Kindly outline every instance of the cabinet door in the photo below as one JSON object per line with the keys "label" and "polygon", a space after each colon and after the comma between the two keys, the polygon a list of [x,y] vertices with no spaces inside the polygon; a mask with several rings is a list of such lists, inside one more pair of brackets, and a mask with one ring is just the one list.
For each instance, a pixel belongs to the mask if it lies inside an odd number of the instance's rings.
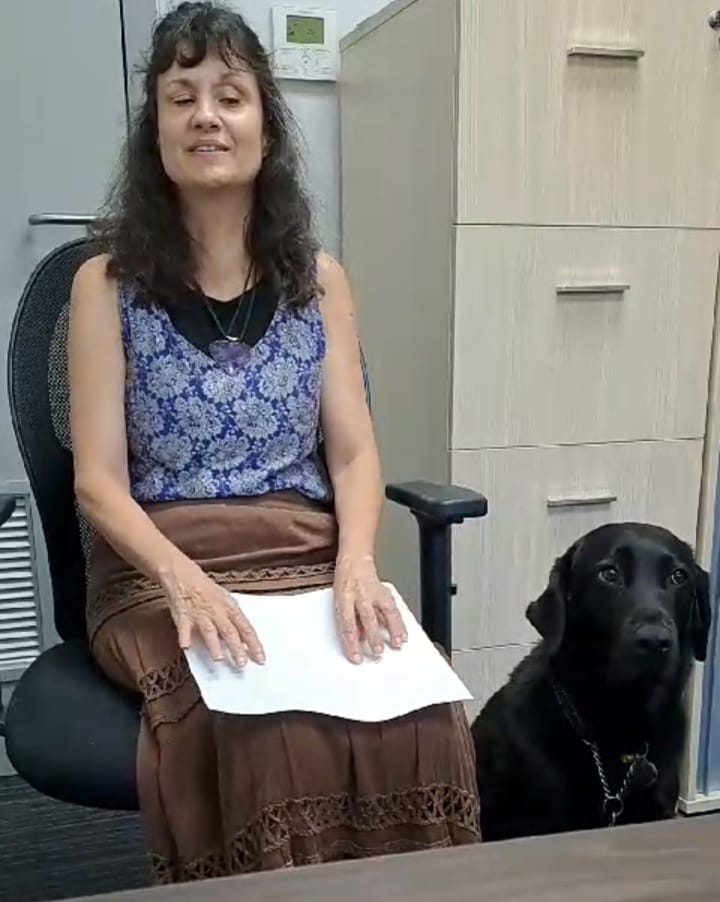
{"label": "cabinet door", "polygon": [[[120,3],[116,0],[21,0],[2,4],[0,31],[0,80],[5,92],[0,153],[0,341],[4,360],[12,321],[25,284],[39,261],[54,247],[84,234],[84,229],[66,225],[29,225],[30,214],[51,213],[93,214],[99,205],[119,154],[126,127],[125,81]],[[44,644],[54,641],[52,601],[41,531],[27,492],[27,482],[10,421],[3,365],[0,377],[0,491],[18,495],[17,511],[0,535],[0,684],[14,677]],[[133,0],[135,14],[151,0]],[[22,603],[25,620],[18,619],[17,606]],[[36,604],[41,612],[34,615],[28,610]]]}
{"label": "cabinet door", "polygon": [[[0,338],[5,349],[12,318],[26,282],[37,263],[55,246],[83,234],[85,230],[68,226],[46,225],[29,226],[28,216],[40,213],[95,213],[119,156],[126,127],[125,84],[120,6],[117,0],[24,0],[3,5],[0,33],[0,77],[8,92],[2,127],[3,139],[0,148],[0,169],[3,181],[0,209]],[[24,478],[6,406],[3,402],[0,435],[0,478]]]}
{"label": "cabinet door", "polygon": [[720,234],[714,231],[614,229],[462,227],[457,230],[452,447],[459,450],[511,445],[556,444],[700,437],[704,434],[712,333],[720,247]]}
{"label": "cabinet door", "polygon": [[453,668],[465,684],[473,697],[464,705],[468,718],[472,721],[480,712],[489,699],[507,680],[514,669],[530,651],[532,645],[514,645],[459,651],[454,651],[452,658]]}
{"label": "cabinet door", "polygon": [[463,649],[522,644],[538,639],[525,617],[526,606],[544,590],[553,560],[584,533],[606,522],[629,520],[651,522],[669,528],[689,543],[695,540],[703,442],[698,440],[544,448],[501,449],[477,452],[455,452],[452,456],[452,480],[487,494],[490,507],[487,519],[467,523],[455,533],[455,574],[459,592],[454,605],[453,647]]}
{"label": "cabinet door", "polygon": [[461,45],[459,74],[458,221],[462,223],[494,222],[556,224],[613,224],[717,226],[720,222],[720,54],[717,37],[707,24],[714,5],[708,0],[461,0]]}

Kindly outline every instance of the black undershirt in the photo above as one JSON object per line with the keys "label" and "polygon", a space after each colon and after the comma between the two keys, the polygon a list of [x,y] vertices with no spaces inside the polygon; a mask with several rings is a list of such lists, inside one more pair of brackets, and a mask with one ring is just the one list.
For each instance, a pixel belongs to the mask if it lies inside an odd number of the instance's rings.
{"label": "black undershirt", "polygon": [[[234,337],[238,337],[242,332],[254,292],[254,301],[242,342],[252,347],[264,336],[273,318],[277,305],[277,299],[267,283],[261,279],[256,286],[228,301],[221,301],[211,298],[207,299],[224,330]],[[208,355],[210,342],[224,338],[207,309],[202,296],[198,294],[193,294],[181,303],[168,305],[167,312],[176,330],[202,352]],[[239,307],[231,334],[228,330],[239,303]]]}

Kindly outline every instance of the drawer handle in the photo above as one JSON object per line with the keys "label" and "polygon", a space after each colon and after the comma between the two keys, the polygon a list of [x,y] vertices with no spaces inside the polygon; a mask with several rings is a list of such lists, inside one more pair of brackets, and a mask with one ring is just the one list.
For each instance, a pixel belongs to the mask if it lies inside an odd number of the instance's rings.
{"label": "drawer handle", "polygon": [[609,492],[600,492],[602,493],[582,494],[563,496],[553,496],[547,498],[547,509],[563,509],[583,507],[609,506],[617,501],[617,496]]}
{"label": "drawer handle", "polygon": [[578,295],[624,295],[630,288],[629,283],[579,283],[575,284],[569,283],[556,286],[556,291],[558,296]]}
{"label": "drawer handle", "polygon": [[635,47],[626,47],[606,45],[573,45],[567,48],[567,56],[570,58],[596,58],[623,61],[639,61],[645,54],[645,50]]}

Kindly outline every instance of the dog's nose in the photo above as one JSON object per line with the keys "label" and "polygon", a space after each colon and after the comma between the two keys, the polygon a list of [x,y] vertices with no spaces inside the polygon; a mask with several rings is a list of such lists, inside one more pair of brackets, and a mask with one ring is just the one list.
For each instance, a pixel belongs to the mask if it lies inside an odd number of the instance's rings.
{"label": "dog's nose", "polygon": [[672,646],[672,640],[667,630],[661,626],[649,625],[638,627],[635,636],[635,640],[636,650],[640,653],[646,655],[663,655],[668,653]]}

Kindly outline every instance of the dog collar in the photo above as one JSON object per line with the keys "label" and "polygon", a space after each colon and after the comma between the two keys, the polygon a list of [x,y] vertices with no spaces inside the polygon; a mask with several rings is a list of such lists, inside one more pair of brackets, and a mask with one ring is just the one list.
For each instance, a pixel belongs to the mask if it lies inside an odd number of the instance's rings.
{"label": "dog collar", "polygon": [[556,681],[551,675],[549,680],[559,708],[575,733],[590,751],[603,795],[603,812],[608,822],[608,826],[615,826],[625,807],[625,799],[633,783],[648,788],[657,781],[658,773],[656,766],[648,758],[649,744],[645,741],[643,750],[639,753],[620,755],[620,761],[626,768],[619,786],[615,792],[611,791],[600,751],[597,743],[591,739],[575,705],[567,690]]}

